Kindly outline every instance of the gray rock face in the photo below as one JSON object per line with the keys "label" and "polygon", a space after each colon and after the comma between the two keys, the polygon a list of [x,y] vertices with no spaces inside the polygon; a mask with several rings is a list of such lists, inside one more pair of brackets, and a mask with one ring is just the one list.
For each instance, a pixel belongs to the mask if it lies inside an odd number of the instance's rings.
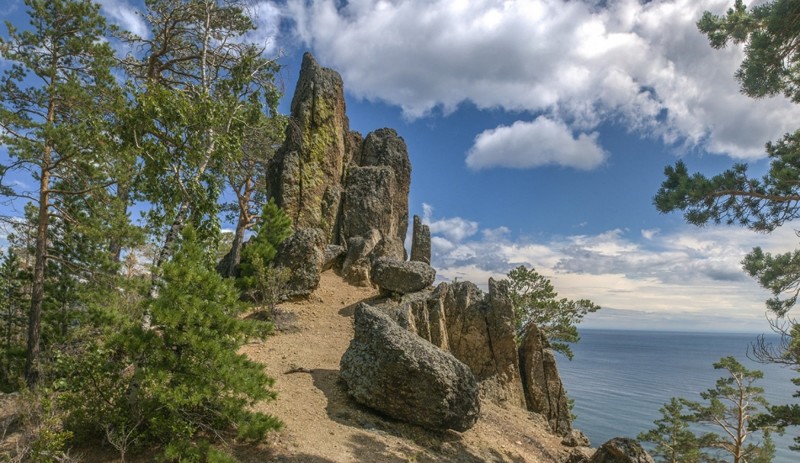
{"label": "gray rock face", "polygon": [[362,286],[369,285],[372,262],[371,256],[373,251],[381,239],[381,234],[374,229],[364,236],[359,236],[351,237],[347,242],[347,253],[342,268],[342,274],[345,280],[352,284]]}
{"label": "gray rock face", "polygon": [[413,218],[412,243],[410,260],[423,262],[429,264],[431,263],[431,235],[429,226],[422,223],[421,219],[416,214]]}
{"label": "gray rock face", "polygon": [[322,230],[314,228],[305,228],[297,231],[280,245],[275,258],[275,264],[292,270],[292,275],[287,285],[288,291],[287,296],[294,298],[307,296],[318,286],[325,257],[323,249],[325,245],[325,235]]}
{"label": "gray rock face", "polygon": [[561,443],[568,447],[589,447],[591,444],[587,436],[581,431],[576,429],[572,429],[564,438]]}
{"label": "gray rock face", "polygon": [[514,337],[513,308],[505,286],[489,280],[489,294],[485,295],[477,286],[470,282],[462,282],[451,284],[440,284],[434,291],[428,304],[429,319],[444,318],[446,326],[448,347],[454,356],[469,366],[480,383],[482,395],[490,400],[523,408],[525,404],[519,372],[518,356]]}
{"label": "gray rock face", "polygon": [[352,157],[353,146],[349,141],[349,121],[345,114],[345,104],[342,79],[335,71],[319,66],[311,54],[305,53],[291,106],[291,122],[287,127],[285,140],[270,165],[268,172],[269,194],[293,221],[296,229],[307,228],[321,228],[327,242],[333,242],[343,189],[341,181],[344,169]]}
{"label": "gray rock face", "polygon": [[547,420],[553,432],[566,436],[571,432],[571,421],[567,395],[559,375],[555,357],[544,334],[534,325],[530,324],[525,330],[519,348],[520,370],[528,410],[542,414]]}
{"label": "gray rock face", "polygon": [[335,245],[327,245],[324,250],[323,271],[328,269],[335,268],[341,268],[344,259],[346,255],[346,250],[343,246]]}
{"label": "gray rock face", "polygon": [[393,213],[392,222],[389,229],[379,229],[384,237],[394,236],[402,242],[405,240],[408,224],[408,198],[410,189],[411,167],[406,144],[394,129],[384,128],[369,133],[364,140],[360,152],[354,156],[356,164],[363,167],[373,166],[378,167],[388,167],[393,174],[395,183],[391,196],[391,208]]}
{"label": "gray rock face", "polygon": [[400,261],[386,258],[382,258],[375,261],[372,271],[371,279],[381,290],[404,294],[416,292],[428,287],[435,281],[435,270],[427,264],[421,262],[407,261]]}
{"label": "gray rock face", "polygon": [[377,229],[383,236],[396,236],[398,226],[393,208],[393,197],[396,187],[394,174],[389,166],[371,166],[367,167],[350,167],[346,183],[346,194],[343,206],[341,235],[345,237],[364,236],[373,229]]}
{"label": "gray rock face", "polygon": [[590,460],[590,463],[655,463],[652,458],[637,441],[627,438],[618,437],[608,441],[597,450]]}
{"label": "gray rock face", "polygon": [[358,402],[400,420],[433,429],[452,429],[463,432],[475,425],[480,413],[479,389],[475,379],[468,367],[452,356],[398,325],[387,315],[378,309],[362,304],[355,309],[355,336],[341,360],[341,377],[345,382],[349,395]]}

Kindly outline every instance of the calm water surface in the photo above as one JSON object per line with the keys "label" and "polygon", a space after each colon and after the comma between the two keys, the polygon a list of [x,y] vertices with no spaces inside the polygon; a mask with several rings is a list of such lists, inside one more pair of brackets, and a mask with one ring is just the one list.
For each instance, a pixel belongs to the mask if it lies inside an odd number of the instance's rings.
{"label": "calm water surface", "polygon": [[[752,362],[746,356],[748,347],[757,337],[753,334],[591,330],[581,330],[582,341],[573,346],[574,360],[570,362],[558,355],[560,373],[571,398],[575,400],[574,412],[578,417],[573,425],[586,433],[595,447],[616,436],[635,437],[638,433],[652,428],[654,420],[660,418],[659,408],[672,397],[684,397],[691,400],[701,400],[699,393],[713,387],[716,379],[724,375],[724,371],[714,370],[712,364],[722,357],[732,355],[749,369],[763,370],[765,377],[758,384],[766,390],[766,396],[772,404],[792,403],[795,387],[790,380],[798,374],[790,369]],[[783,436],[775,436],[777,451],[774,463],[789,463],[800,462],[800,452],[792,452],[787,449],[799,429],[793,427]]]}

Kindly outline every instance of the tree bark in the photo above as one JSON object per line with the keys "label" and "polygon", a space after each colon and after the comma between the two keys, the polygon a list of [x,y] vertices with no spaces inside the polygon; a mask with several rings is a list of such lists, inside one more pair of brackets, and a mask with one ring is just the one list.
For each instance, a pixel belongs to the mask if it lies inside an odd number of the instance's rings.
{"label": "tree bark", "polygon": [[51,155],[51,147],[46,145],[43,154],[39,196],[39,207],[37,225],[36,241],[32,287],[31,307],[29,315],[25,370],[26,383],[30,387],[34,386],[38,379],[38,371],[37,364],[40,351],[41,319],[44,296],[45,273],[47,256],[47,238],[49,222],[49,190],[50,174],[49,167]]}

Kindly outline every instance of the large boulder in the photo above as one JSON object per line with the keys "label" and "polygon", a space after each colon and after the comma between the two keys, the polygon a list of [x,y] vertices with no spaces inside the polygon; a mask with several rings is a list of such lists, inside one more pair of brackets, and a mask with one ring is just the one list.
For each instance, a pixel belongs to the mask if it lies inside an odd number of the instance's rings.
{"label": "large boulder", "polygon": [[653,459],[637,441],[633,439],[618,437],[610,440],[601,446],[594,454],[590,460],[590,463],[654,463]]}
{"label": "large boulder", "polygon": [[568,399],[558,371],[555,357],[544,334],[533,324],[529,324],[524,331],[519,348],[520,371],[528,410],[541,414],[546,418],[553,432],[566,436],[571,432],[571,420]]}
{"label": "large boulder", "polygon": [[326,242],[333,242],[344,189],[342,185],[343,171],[360,143],[359,138],[352,135],[349,129],[349,121],[345,113],[345,103],[342,79],[335,71],[320,66],[310,53],[306,53],[303,58],[300,74],[292,101],[290,122],[287,127],[285,141],[277,152],[268,169],[269,194],[293,221],[295,228],[319,228],[323,231]]}
{"label": "large boulder", "polygon": [[355,309],[355,336],[341,360],[340,374],[350,396],[356,401],[396,419],[432,429],[451,429],[464,432],[476,423],[480,412],[479,389],[474,376],[467,366],[452,356],[398,325],[386,314],[380,310],[362,303]]}
{"label": "large boulder", "polygon": [[292,298],[305,297],[318,287],[321,273],[325,260],[325,254],[323,250],[325,245],[325,234],[322,230],[315,228],[307,228],[298,230],[278,247],[274,263],[278,266],[291,269],[291,276],[287,284],[287,296]]}
{"label": "large boulder", "polygon": [[403,294],[417,292],[430,286],[435,280],[435,270],[429,265],[421,262],[407,261],[402,261],[386,258],[381,258],[376,261],[372,269],[371,279],[381,290],[391,292]]}
{"label": "large boulder", "polygon": [[410,260],[423,262],[429,264],[431,263],[431,235],[429,226],[422,223],[420,217],[415,215],[413,219],[412,239]]}

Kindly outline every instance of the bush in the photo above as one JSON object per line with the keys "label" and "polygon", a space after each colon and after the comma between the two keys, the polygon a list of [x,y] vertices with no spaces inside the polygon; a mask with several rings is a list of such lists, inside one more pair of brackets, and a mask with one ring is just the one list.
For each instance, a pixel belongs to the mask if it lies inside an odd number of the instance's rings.
{"label": "bush", "polygon": [[162,278],[157,297],[143,302],[145,312],[150,315],[152,328],[146,330],[138,323],[128,323],[103,341],[87,344],[78,355],[64,357],[62,371],[73,371],[62,378],[70,413],[70,423],[82,436],[103,435],[122,455],[141,446],[162,445],[164,461],[232,461],[212,445],[228,437],[257,442],[263,439],[269,431],[281,427],[280,421],[269,415],[251,410],[256,402],[275,399],[275,393],[269,389],[273,382],[260,365],[238,351],[248,339],[265,337],[272,325],[238,318],[244,307],[232,282],[224,279],[214,271],[190,227],[185,233],[172,261],[162,265]]}
{"label": "bush", "polygon": [[[239,269],[241,274],[236,284],[246,293],[260,297],[265,296],[264,284],[269,283],[270,278],[277,275],[268,275],[266,269],[271,266],[280,244],[292,234],[291,220],[271,199],[265,206],[262,212],[257,232],[247,243],[242,252],[242,257]],[[263,302],[257,298],[256,302]]]}
{"label": "bush", "polygon": [[13,449],[9,449],[0,454],[0,460],[9,462],[54,463],[65,463],[74,461],[66,451],[68,443],[72,436],[71,432],[65,428],[63,419],[65,415],[58,404],[57,395],[49,389],[42,388],[35,392],[27,390],[21,392],[14,403],[10,405],[16,414],[21,432]]}

